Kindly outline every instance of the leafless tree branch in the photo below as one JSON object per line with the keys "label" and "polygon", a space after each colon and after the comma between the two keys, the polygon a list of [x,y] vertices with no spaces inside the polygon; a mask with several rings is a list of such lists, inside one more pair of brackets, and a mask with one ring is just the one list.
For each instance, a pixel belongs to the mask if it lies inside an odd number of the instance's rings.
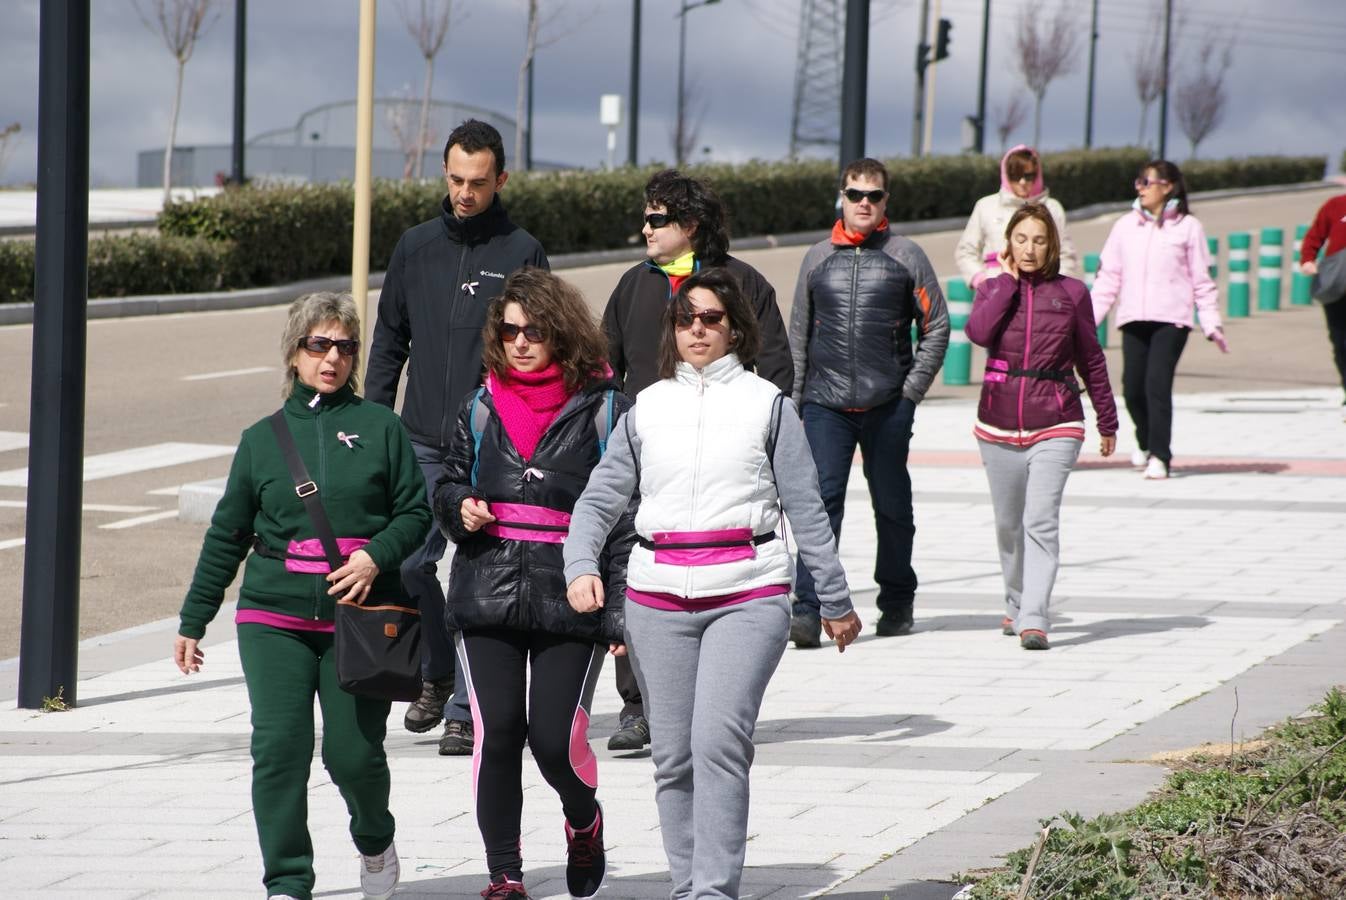
{"label": "leafless tree branch", "polygon": [[[528,72],[533,63],[538,49],[556,43],[580,28],[585,23],[597,15],[597,8],[590,8],[560,28],[560,24],[568,6],[566,0],[556,0],[545,14],[541,13],[539,0],[527,0],[527,21],[524,53],[519,66],[516,100],[515,156],[524,161],[527,96],[528,92]],[[530,165],[532,160],[525,160]]]}
{"label": "leafless tree branch", "polygon": [[1034,120],[1034,147],[1040,144],[1042,103],[1050,83],[1073,69],[1080,45],[1080,31],[1077,19],[1064,0],[1054,13],[1048,13],[1042,0],[1031,0],[1020,10],[1013,38],[1016,65],[1030,91],[1035,97]]}
{"label": "leafless tree branch", "polygon": [[[1164,23],[1163,0],[1151,0],[1148,17],[1151,27],[1149,32],[1141,38],[1134,55],[1129,57],[1133,81],[1141,107],[1137,144],[1146,145],[1148,113],[1151,106],[1162,95],[1165,85],[1163,35]],[[1176,12],[1170,35],[1170,60],[1178,59],[1179,49],[1187,22],[1186,13]]]}
{"label": "leafless tree branch", "polygon": [[396,140],[404,158],[402,178],[406,180],[413,178],[423,158],[425,146],[421,138],[421,132],[416,122],[417,104],[412,98],[409,85],[404,85],[393,100],[385,104],[384,111],[385,119]]}
{"label": "leafless tree branch", "polygon": [[414,173],[410,173],[405,177],[424,177],[423,169],[424,153],[431,146],[432,140],[429,129],[435,58],[445,43],[453,16],[454,0],[419,0],[413,8],[407,0],[401,0],[398,5],[399,14],[423,57],[425,64],[423,89],[417,135],[420,152],[417,157]]}
{"label": "leafless tree branch", "polygon": [[[694,154],[700,141],[700,136],[708,103],[700,80],[694,75],[687,78],[684,90],[684,120],[679,130],[676,120],[670,131],[670,139],[673,145],[674,159],[685,162],[694,161]],[[680,147],[678,141],[679,133],[683,139]]]}
{"label": "leafless tree branch", "polygon": [[1009,135],[1022,125],[1028,113],[1028,106],[1022,94],[1014,91],[1004,104],[997,104],[992,110],[995,123],[995,129],[999,139],[1002,156],[1006,149]]}
{"label": "leafless tree branch", "polygon": [[1205,33],[1198,51],[1196,69],[1183,80],[1176,93],[1174,111],[1179,125],[1191,144],[1191,157],[1196,158],[1198,146],[1222,121],[1228,100],[1225,79],[1232,64],[1234,37],[1217,31]]}
{"label": "leafless tree branch", "polygon": [[4,167],[17,142],[21,129],[20,123],[16,121],[4,127],[0,132],[0,174],[3,174]]}

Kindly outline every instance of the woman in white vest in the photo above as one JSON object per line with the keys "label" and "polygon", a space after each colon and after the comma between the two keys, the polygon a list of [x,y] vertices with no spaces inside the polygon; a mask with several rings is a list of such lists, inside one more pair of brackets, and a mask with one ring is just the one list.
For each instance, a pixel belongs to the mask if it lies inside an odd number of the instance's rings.
{"label": "woman in white vest", "polygon": [[796,408],[774,385],[749,371],[759,344],[756,320],[734,277],[721,269],[710,269],[688,278],[669,307],[660,348],[660,380],[638,394],[636,404],[616,426],[606,453],[574,508],[564,551],[569,603],[582,614],[605,603],[598,563],[605,538],[633,494],[639,490],[638,539],[627,564],[626,643],[638,661],[637,673],[650,721],[658,810],[675,898],[737,898],[745,852],[754,728],[765,689],[785,650],[790,622],[789,595],[793,564],[782,533],[782,511],[788,515],[801,556],[817,581],[824,629],[842,651],[861,631],[819,492],[816,472]]}

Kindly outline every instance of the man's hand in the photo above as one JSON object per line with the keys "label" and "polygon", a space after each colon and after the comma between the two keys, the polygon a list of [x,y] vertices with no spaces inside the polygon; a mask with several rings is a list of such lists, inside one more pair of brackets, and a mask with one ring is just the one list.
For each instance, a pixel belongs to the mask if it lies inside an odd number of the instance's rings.
{"label": "man's hand", "polygon": [[581,575],[571,582],[567,589],[567,598],[572,608],[579,613],[589,613],[602,608],[604,604],[604,589],[601,579],[595,575]]}
{"label": "man's hand", "polygon": [[465,530],[469,532],[476,532],[487,524],[496,521],[496,517],[490,513],[487,501],[470,497],[463,500],[460,509],[460,514]]}
{"label": "man's hand", "polygon": [[1301,263],[1299,267],[1302,273],[1309,276],[1314,276],[1318,274],[1319,268],[1316,260],[1309,260]]}
{"label": "man's hand", "polygon": [[839,652],[844,652],[846,646],[854,641],[862,629],[862,624],[857,614],[853,611],[838,619],[831,619],[823,618],[821,622],[824,632],[833,639]]}

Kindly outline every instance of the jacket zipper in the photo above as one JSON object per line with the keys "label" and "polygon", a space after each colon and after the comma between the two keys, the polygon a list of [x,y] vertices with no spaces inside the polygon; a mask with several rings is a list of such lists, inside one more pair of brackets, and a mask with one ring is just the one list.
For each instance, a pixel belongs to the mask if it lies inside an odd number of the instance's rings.
{"label": "jacket zipper", "polygon": [[1149,285],[1148,276],[1151,258],[1152,243],[1156,228],[1151,223],[1145,223],[1148,230],[1144,259],[1143,275],[1141,285],[1141,321],[1149,321],[1148,313]]}
{"label": "jacket zipper", "polygon": [[[687,527],[690,531],[695,528],[699,490],[699,477],[703,446],[705,401],[704,397],[706,386],[704,373],[698,373],[697,395],[698,405],[696,448],[693,464],[693,472],[690,514]],[[692,567],[688,566],[684,568],[684,585],[683,596],[691,598],[692,592]]]}
{"label": "jacket zipper", "polygon": [[[1029,368],[1029,361],[1031,349],[1034,297],[1032,282],[1026,278],[1021,280],[1026,296],[1026,320],[1025,343],[1021,367],[1026,370]],[[1025,428],[1023,412],[1027,376],[1020,375],[1019,379],[1018,402],[1018,430],[1022,439]]]}
{"label": "jacket zipper", "polygon": [[855,351],[856,342],[855,327],[855,313],[857,305],[858,270],[862,251],[860,246],[856,246],[853,258],[848,310],[848,352],[850,367],[850,397],[848,406],[852,408],[857,406],[857,396],[856,389],[857,377]]}
{"label": "jacket zipper", "polygon": [[[460,256],[457,274],[451,286],[451,295],[449,315],[446,325],[449,340],[452,340],[452,323],[462,289],[464,270],[469,254],[468,247],[465,242]],[[447,430],[449,418],[456,410],[456,405],[449,396],[451,373],[451,367],[446,360],[444,368],[444,401],[438,437],[440,446],[447,446],[448,442]]]}
{"label": "jacket zipper", "polygon": [[[319,486],[319,497],[323,496],[327,482],[325,451],[322,430],[322,420],[323,406],[320,402],[318,407],[315,411],[314,420],[317,441],[319,468],[318,480]],[[320,575],[315,580],[315,594],[312,618],[316,621],[320,619],[320,611],[326,579]]]}

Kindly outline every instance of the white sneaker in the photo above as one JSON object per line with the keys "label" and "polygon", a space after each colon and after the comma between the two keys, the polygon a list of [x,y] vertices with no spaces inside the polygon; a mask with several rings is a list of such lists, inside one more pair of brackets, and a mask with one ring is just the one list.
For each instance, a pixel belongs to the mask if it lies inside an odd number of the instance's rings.
{"label": "white sneaker", "polygon": [[1346,423],[1346,403],[1344,403],[1341,408],[1341,413],[1342,421]]}
{"label": "white sneaker", "polygon": [[1145,467],[1144,478],[1148,480],[1160,480],[1169,478],[1169,467],[1163,461],[1156,457],[1151,457]]}
{"label": "white sneaker", "polygon": [[394,843],[390,845],[383,853],[374,855],[361,855],[362,863],[360,878],[362,891],[366,900],[386,900],[392,895],[400,877],[400,866]]}
{"label": "white sneaker", "polygon": [[1146,452],[1136,449],[1131,452],[1130,459],[1131,466],[1137,470],[1145,468],[1150,457]]}

